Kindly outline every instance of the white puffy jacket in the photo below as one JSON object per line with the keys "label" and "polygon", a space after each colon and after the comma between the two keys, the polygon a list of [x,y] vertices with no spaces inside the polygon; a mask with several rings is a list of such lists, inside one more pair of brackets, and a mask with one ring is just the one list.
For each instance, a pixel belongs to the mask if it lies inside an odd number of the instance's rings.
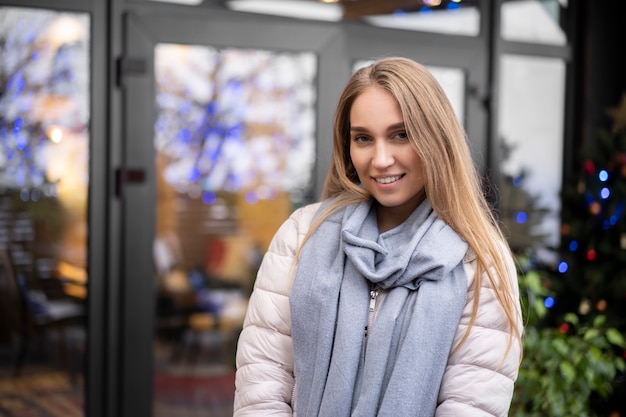
{"label": "white puffy jacket", "polygon": [[[238,344],[237,357],[236,388],[234,406],[234,417],[295,416],[291,406],[294,399],[294,364],[291,330],[289,297],[294,277],[293,258],[305,235],[320,203],[297,209],[277,232],[270,245],[259,270]],[[506,317],[489,284],[488,279],[483,279],[478,314],[468,339],[449,358],[438,399],[436,417],[451,416],[475,417],[482,416],[506,416],[511,402],[514,382],[517,378],[520,355],[519,345],[515,342],[507,355],[503,360],[509,337]],[[454,347],[463,336],[471,316],[472,302],[467,302],[457,331]],[[467,255],[464,264],[468,280],[468,300],[472,299],[472,284],[476,265],[473,257]],[[517,276],[512,262],[510,268],[510,279],[515,281],[513,287],[517,292]]]}

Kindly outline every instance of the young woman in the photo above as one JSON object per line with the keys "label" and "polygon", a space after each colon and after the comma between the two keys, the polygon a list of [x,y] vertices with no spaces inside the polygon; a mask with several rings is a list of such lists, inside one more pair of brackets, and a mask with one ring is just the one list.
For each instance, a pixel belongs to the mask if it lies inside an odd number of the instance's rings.
{"label": "young woman", "polygon": [[405,58],[386,58],[356,72],[342,93],[335,116],[333,155],[321,202],[297,210],[278,230],[260,267],[238,346],[235,403],[235,416],[452,416],[507,416],[521,357],[522,326],[517,279],[513,258],[482,193],[465,134],[439,84],[423,66]]}

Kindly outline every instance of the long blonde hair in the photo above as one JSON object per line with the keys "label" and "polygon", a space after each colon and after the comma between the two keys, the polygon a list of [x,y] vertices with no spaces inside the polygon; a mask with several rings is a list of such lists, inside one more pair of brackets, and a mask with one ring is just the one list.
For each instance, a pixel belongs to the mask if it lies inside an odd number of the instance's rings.
{"label": "long blonde hair", "polygon": [[406,58],[390,57],[378,61],[357,71],[350,79],[339,100],[335,115],[333,137],[333,155],[323,189],[322,199],[334,198],[313,223],[305,239],[332,213],[350,204],[364,201],[370,198],[366,190],[358,185],[359,181],[350,157],[350,110],[356,98],[369,87],[376,86],[390,93],[399,103],[409,139],[422,161],[425,181],[425,193],[437,215],[464,238],[476,255],[477,263],[476,275],[473,282],[474,290],[473,309],[468,329],[457,348],[466,340],[477,316],[482,280],[485,272],[505,313],[511,330],[507,353],[515,339],[521,345],[521,335],[519,329],[519,300],[515,298],[516,291],[510,279],[510,254],[507,243],[485,198],[477,171],[471,156],[467,137],[454,112],[442,88],[429,71],[422,65]]}

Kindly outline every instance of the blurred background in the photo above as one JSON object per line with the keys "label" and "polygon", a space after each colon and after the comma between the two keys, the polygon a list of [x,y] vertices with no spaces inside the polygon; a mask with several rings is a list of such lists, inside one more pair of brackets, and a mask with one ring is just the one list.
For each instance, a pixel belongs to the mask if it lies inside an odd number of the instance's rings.
{"label": "blurred background", "polygon": [[626,80],[623,23],[626,5],[616,0],[141,0],[0,0],[0,416],[179,417],[232,415],[235,347],[258,266],[275,231],[294,209],[318,199],[331,155],[333,113],[340,93],[352,72],[374,59],[401,54],[427,65],[442,85],[464,127],[488,197],[517,256],[527,332],[526,353],[511,410],[511,416],[626,416],[623,400],[626,315]]}

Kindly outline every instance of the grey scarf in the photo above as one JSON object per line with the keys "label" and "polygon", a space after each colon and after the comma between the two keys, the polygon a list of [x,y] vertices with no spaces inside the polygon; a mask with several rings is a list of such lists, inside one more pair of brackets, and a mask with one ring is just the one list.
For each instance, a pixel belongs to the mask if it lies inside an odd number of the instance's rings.
{"label": "grey scarf", "polygon": [[[296,411],[299,417],[433,416],[443,374],[466,299],[467,282],[462,263],[468,245],[458,234],[440,219],[426,199],[401,226],[380,234],[372,201],[350,206],[330,216],[307,241],[301,255],[290,299],[296,382]],[[364,337],[368,319],[370,282],[390,290],[376,317],[375,325],[368,331],[367,344]]]}

